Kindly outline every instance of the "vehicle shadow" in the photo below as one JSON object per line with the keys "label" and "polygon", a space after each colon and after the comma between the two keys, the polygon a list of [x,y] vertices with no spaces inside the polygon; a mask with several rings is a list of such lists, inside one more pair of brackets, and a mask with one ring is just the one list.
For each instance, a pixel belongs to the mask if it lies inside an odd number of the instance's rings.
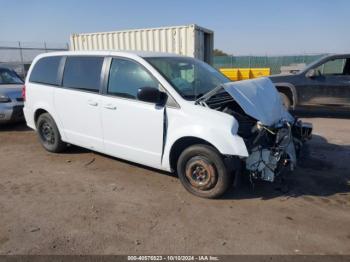
{"label": "vehicle shadow", "polygon": [[30,129],[26,124],[25,122],[17,122],[15,123],[1,123],[0,126],[0,132],[5,131],[29,131]]}
{"label": "vehicle shadow", "polygon": [[284,184],[264,182],[257,182],[254,186],[246,179],[242,179],[239,187],[230,189],[224,196],[223,199],[247,199],[260,198],[266,200],[283,196],[288,198],[292,197],[296,198],[302,196],[308,196],[325,197],[337,194],[345,194],[350,195],[350,165],[349,161],[350,157],[350,145],[338,145],[330,143],[323,137],[314,134],[312,140],[304,145],[302,154],[298,162],[298,166],[295,171],[288,175]]}
{"label": "vehicle shadow", "polygon": [[[81,147],[73,145],[71,145],[69,144],[68,146],[62,154],[72,155],[77,154],[84,154],[93,152],[89,149],[88,149]],[[98,154],[95,152],[93,153],[95,153]]]}
{"label": "vehicle shadow", "polygon": [[156,173],[173,177],[177,177],[177,175],[176,174],[164,171],[154,168],[140,164],[123,159],[119,158],[109,155],[99,152],[73,145],[68,145],[68,148],[62,153],[61,154],[67,155],[74,154],[81,154],[92,153],[98,156],[109,159],[113,161],[116,161],[130,165],[136,168],[145,169],[152,172]]}
{"label": "vehicle shadow", "polygon": [[293,111],[290,113],[294,116],[305,118],[329,118],[346,119],[350,119],[350,111],[346,111],[328,110],[321,109],[317,110],[302,110],[298,109],[300,110]]}

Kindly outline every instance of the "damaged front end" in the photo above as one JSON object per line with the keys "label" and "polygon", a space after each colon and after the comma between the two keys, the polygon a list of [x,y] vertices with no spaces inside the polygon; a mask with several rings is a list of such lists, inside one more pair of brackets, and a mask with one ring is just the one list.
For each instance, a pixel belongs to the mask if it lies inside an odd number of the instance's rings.
{"label": "damaged front end", "polygon": [[258,179],[271,182],[286,171],[293,170],[297,162],[297,157],[304,142],[311,138],[312,130],[312,125],[305,123],[291,116],[283,107],[279,94],[271,81],[267,77],[258,79],[229,83],[217,88],[213,90],[196,101],[197,104],[232,115],[239,122],[238,134],[244,139],[249,155],[245,160],[245,168],[248,172],[251,179]]}
{"label": "damaged front end", "polygon": [[256,124],[251,131],[251,137],[247,139],[247,143],[249,154],[249,156],[246,160],[246,168],[250,173],[251,178],[273,182],[275,178],[287,170],[293,170],[296,164],[296,152],[294,144],[294,138],[292,132],[292,125],[287,121],[281,121],[279,124],[273,127],[267,127],[258,122]]}

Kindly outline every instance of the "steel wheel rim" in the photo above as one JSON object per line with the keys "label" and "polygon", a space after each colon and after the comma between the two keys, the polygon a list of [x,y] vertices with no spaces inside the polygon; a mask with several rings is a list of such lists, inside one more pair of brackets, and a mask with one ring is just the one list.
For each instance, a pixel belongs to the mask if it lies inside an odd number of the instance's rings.
{"label": "steel wheel rim", "polygon": [[41,124],[39,132],[40,134],[40,136],[44,143],[51,145],[55,143],[55,136],[54,131],[51,125],[46,121]]}
{"label": "steel wheel rim", "polygon": [[217,172],[215,166],[209,161],[201,157],[194,157],[187,162],[185,171],[185,175],[187,180],[192,186],[193,187],[200,190],[208,190],[212,189],[215,185],[217,181]]}

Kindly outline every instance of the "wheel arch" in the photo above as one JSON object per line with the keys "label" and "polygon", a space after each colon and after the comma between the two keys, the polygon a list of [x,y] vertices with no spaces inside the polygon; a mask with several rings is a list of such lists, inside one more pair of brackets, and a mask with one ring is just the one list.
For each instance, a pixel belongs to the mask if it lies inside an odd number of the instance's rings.
{"label": "wheel arch", "polygon": [[184,150],[189,147],[198,144],[203,144],[208,145],[214,148],[219,154],[220,152],[217,147],[216,147],[212,144],[206,140],[204,139],[192,136],[186,136],[180,138],[175,141],[171,147],[169,155],[169,162],[171,170],[176,170],[176,165],[179,157]]}
{"label": "wheel arch", "polygon": [[293,110],[296,106],[298,101],[296,89],[294,85],[290,83],[282,82],[278,83],[275,83],[276,89],[280,92],[284,93],[290,99]]}
{"label": "wheel arch", "polygon": [[37,121],[39,117],[39,116],[45,113],[49,113],[48,111],[42,108],[39,108],[35,110],[34,115],[34,123],[36,126]]}
{"label": "wheel arch", "polygon": [[65,134],[61,124],[60,119],[58,119],[57,115],[54,114],[52,109],[51,111],[48,106],[43,105],[39,105],[33,110],[33,114],[34,126],[36,130],[36,124],[38,119],[41,114],[46,113],[50,114],[50,115],[54,120],[60,133],[62,140],[66,141],[65,140]]}

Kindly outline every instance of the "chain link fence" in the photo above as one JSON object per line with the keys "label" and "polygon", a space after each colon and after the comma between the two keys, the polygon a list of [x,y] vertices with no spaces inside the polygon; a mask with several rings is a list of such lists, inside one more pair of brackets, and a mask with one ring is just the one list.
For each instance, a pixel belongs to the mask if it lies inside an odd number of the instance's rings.
{"label": "chain link fence", "polygon": [[[17,73],[23,77],[25,77],[31,63],[36,56],[42,53],[57,51],[64,51],[69,49],[68,43],[53,43],[21,42],[8,42],[0,41],[0,66],[3,66],[13,68]],[[308,64],[322,57],[325,54],[318,54],[314,55],[305,55],[283,56],[215,56],[213,65],[217,68],[270,68],[272,74],[277,74],[281,72],[281,66],[287,66],[295,64]]]}
{"label": "chain link fence", "polygon": [[308,64],[320,58],[326,54],[318,54],[314,55],[310,55],[276,56],[214,56],[214,65],[217,69],[222,68],[271,68],[271,74],[279,74],[281,71],[281,66],[289,66],[295,64]]}
{"label": "chain link fence", "polygon": [[36,56],[42,53],[57,51],[64,51],[69,49],[68,43],[50,43],[42,42],[44,43],[26,42],[8,42],[0,41],[0,66],[8,67],[14,69],[20,76],[25,77],[31,63]]}

